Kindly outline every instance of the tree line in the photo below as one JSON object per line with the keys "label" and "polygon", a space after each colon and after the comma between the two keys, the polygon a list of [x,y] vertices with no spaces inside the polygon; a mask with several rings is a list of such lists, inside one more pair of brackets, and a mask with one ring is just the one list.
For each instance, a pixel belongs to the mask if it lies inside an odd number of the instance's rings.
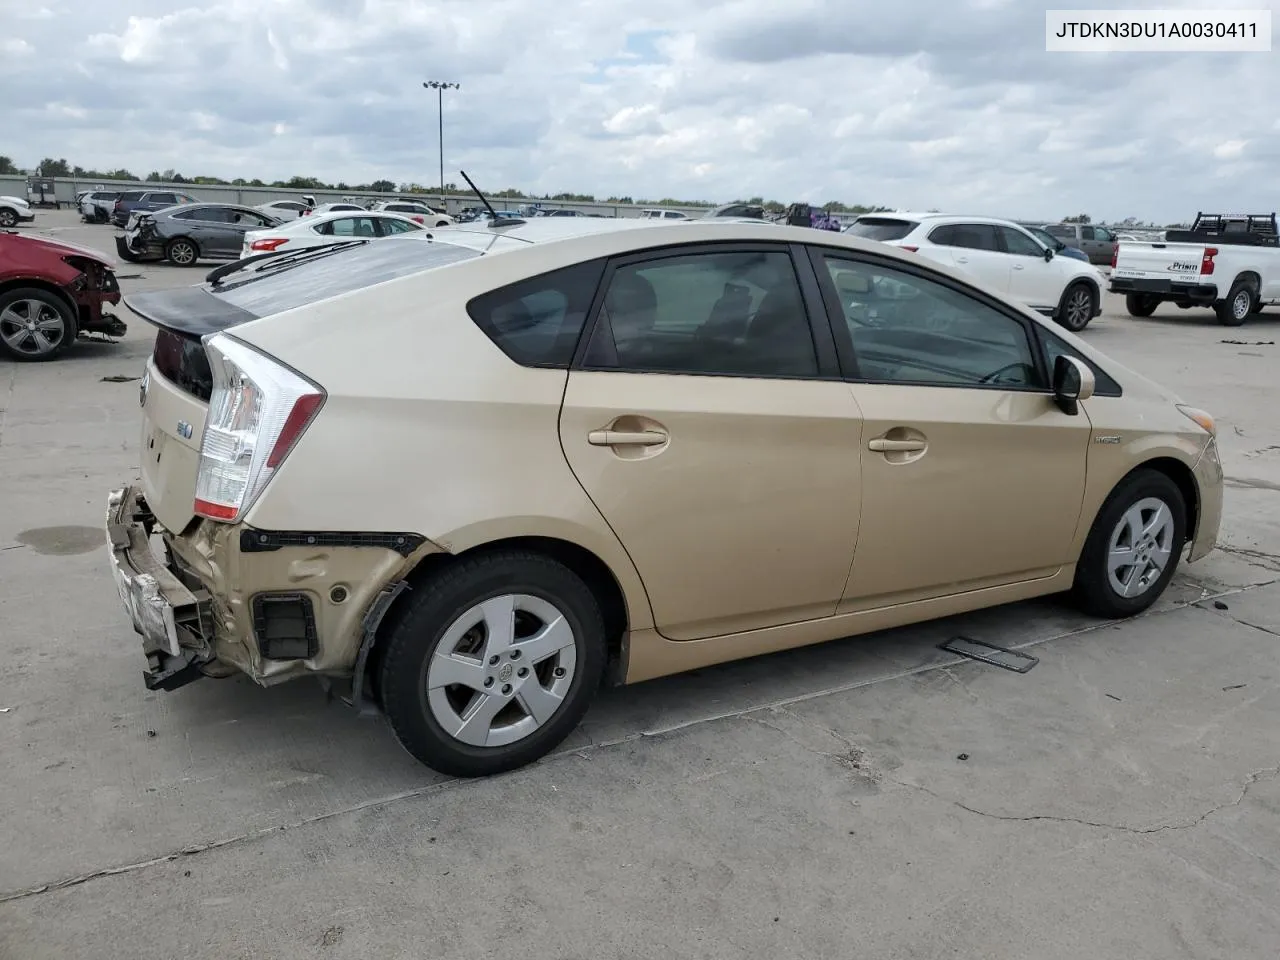
{"label": "tree line", "polygon": [[[104,171],[71,164],[64,158],[44,158],[32,173],[43,177],[109,181],[116,180],[180,184],[270,187],[295,190],[340,191],[355,193],[388,193],[437,195],[441,188],[411,182],[401,183],[381,179],[368,183],[326,182],[316,177],[298,176],[269,182],[258,179],[235,178],[230,180],[214,176],[187,176],[171,168],[163,171],[152,171],[141,177],[126,168]],[[540,195],[513,187],[486,192],[489,197],[497,199],[528,199],[544,201],[650,205],[659,206],[715,206],[711,201],[664,197],[655,199],[626,196],[597,197],[587,193],[561,192]],[[888,211],[890,207],[847,204],[837,200],[818,205],[827,212],[855,214]],[[737,199],[731,202],[757,204],[770,213],[783,213],[786,203],[757,196]],[[0,174],[21,175],[26,172],[16,166],[10,157],[0,155]],[[469,187],[450,182],[443,185],[444,193],[457,196],[476,195]]]}

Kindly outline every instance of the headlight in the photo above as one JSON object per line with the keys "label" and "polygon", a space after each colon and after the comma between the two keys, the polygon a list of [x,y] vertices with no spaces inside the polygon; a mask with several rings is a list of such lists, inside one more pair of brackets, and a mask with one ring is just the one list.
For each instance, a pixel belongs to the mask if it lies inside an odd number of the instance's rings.
{"label": "headlight", "polygon": [[1178,404],[1176,406],[1179,411],[1202,428],[1212,436],[1216,436],[1216,426],[1213,417],[1205,411],[1184,405]]}

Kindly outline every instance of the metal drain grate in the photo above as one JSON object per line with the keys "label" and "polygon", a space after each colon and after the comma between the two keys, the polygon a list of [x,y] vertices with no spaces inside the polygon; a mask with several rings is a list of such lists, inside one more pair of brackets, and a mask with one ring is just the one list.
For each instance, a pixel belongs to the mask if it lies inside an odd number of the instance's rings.
{"label": "metal drain grate", "polygon": [[956,636],[939,645],[941,649],[978,661],[1020,673],[1028,673],[1039,661],[1037,657],[1018,651],[1012,650],[962,636]]}

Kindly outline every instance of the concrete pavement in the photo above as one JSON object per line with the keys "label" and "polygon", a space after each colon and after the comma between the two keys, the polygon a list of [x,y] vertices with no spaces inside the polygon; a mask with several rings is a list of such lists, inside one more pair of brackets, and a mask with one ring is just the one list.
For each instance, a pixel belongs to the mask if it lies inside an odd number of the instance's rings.
{"label": "concrete pavement", "polygon": [[[169,695],[144,691],[137,648],[105,570],[100,527],[106,489],[136,473],[137,383],[101,379],[139,374],[152,332],[136,318],[121,344],[82,344],[54,365],[0,365],[0,711],[4,844],[0,846],[0,958],[476,957],[703,957],[1264,958],[1280,953],[1280,429],[1275,373],[1280,314],[1263,314],[1240,329],[1219,328],[1208,311],[1164,309],[1148,320],[1129,319],[1111,297],[1085,337],[1217,416],[1229,485],[1221,550],[1184,570],[1151,614],[1122,624],[1092,622],[1050,599],[707,670],[609,693],[556,758],[504,777],[463,784],[434,775],[405,756],[381,721],[361,721],[306,682],[267,691],[241,680],[200,683]],[[941,653],[936,644],[957,632],[1030,649],[1042,662],[1020,676]],[[122,265],[125,290],[194,284],[206,269]],[[112,228],[76,226],[69,214],[42,214],[37,227],[110,250]]]}

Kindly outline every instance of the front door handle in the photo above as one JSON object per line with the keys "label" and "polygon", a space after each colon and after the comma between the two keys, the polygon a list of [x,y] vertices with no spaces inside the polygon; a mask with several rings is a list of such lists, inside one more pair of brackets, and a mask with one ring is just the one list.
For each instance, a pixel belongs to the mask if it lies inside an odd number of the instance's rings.
{"label": "front door handle", "polygon": [[668,441],[668,437],[665,433],[658,431],[620,431],[607,429],[591,431],[588,435],[588,443],[597,446],[622,446],[626,445],[653,446],[663,444]]}
{"label": "front door handle", "polygon": [[1024,265],[1022,264],[1017,264],[1013,265],[1013,270],[1021,270],[1025,269]]}
{"label": "front door handle", "polygon": [[955,260],[959,263],[968,263],[969,259],[966,257],[956,257]]}
{"label": "front door handle", "polygon": [[869,441],[868,448],[875,452],[913,452],[925,450],[927,444],[924,440],[908,439],[893,439],[877,438]]}

